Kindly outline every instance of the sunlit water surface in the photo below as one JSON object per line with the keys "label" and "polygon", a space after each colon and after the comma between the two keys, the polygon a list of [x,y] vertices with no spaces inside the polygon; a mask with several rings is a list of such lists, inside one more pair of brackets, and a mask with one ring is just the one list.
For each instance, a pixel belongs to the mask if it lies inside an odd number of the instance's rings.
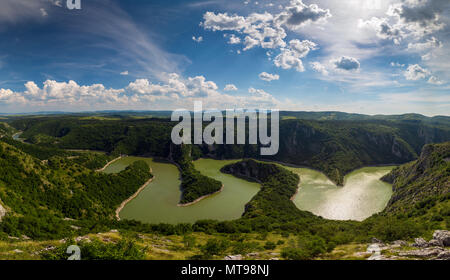
{"label": "sunlit water surface", "polygon": [[394,166],[384,167],[367,167],[359,169],[347,175],[345,178],[344,186],[337,186],[332,182],[322,173],[311,169],[286,167],[288,169],[299,175],[301,180],[298,193],[295,197],[293,201],[299,209],[308,211],[328,219],[341,220],[354,220],[361,221],[384,209],[392,195],[392,186],[379,179],[390,172]]}

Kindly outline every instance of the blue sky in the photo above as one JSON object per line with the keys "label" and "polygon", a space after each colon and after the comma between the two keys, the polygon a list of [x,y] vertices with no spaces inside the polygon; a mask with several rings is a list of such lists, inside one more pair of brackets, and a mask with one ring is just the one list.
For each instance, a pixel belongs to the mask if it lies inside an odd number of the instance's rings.
{"label": "blue sky", "polygon": [[450,15],[449,1],[443,0],[349,0],[345,1],[327,0],[246,1],[242,0],[157,1],[81,0],[81,10],[68,10],[65,0],[3,0],[0,4],[0,113],[29,112],[56,110],[73,111],[85,111],[110,109],[129,110],[192,109],[194,100],[203,100],[205,108],[276,108],[284,110],[319,111],[331,110],[372,114],[421,113],[427,115],[450,115],[450,55],[448,51]]}

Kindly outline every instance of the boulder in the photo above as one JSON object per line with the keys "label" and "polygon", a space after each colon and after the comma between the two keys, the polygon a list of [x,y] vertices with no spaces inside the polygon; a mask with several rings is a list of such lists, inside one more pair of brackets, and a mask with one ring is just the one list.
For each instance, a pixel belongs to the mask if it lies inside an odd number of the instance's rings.
{"label": "boulder", "polygon": [[415,238],[415,241],[413,245],[412,246],[420,248],[425,248],[429,246],[425,239],[421,238]]}
{"label": "boulder", "polygon": [[431,247],[441,247],[443,246],[441,242],[435,239],[433,239],[429,241],[428,244]]}
{"label": "boulder", "polygon": [[258,257],[259,255],[259,253],[255,252],[253,253],[248,253],[247,256],[250,257]]}
{"label": "boulder", "polygon": [[445,250],[447,251],[444,251],[438,254],[438,257],[437,255],[436,260],[450,260],[450,250]]}
{"label": "boulder", "polygon": [[226,260],[240,260],[244,259],[241,257],[243,256],[239,254],[237,255],[229,255],[224,258]]}
{"label": "boulder", "polygon": [[380,240],[376,238],[372,238],[371,243],[382,244],[384,243]]}
{"label": "boulder", "polygon": [[401,240],[397,240],[393,242],[392,245],[399,247],[405,247],[409,245],[408,242]]}
{"label": "boulder", "polygon": [[436,230],[433,234],[433,239],[437,240],[441,245],[442,246],[450,246],[450,231],[444,230]]}
{"label": "boulder", "polygon": [[374,254],[375,253],[379,253],[381,252],[381,248],[380,248],[379,244],[373,244],[369,245],[366,251],[366,253],[370,253]]}
{"label": "boulder", "polygon": [[412,250],[410,251],[400,252],[399,255],[400,256],[416,257],[423,258],[437,257],[443,250],[442,248],[423,248],[425,249]]}
{"label": "boulder", "polygon": [[29,240],[32,238],[27,237],[29,236],[23,235],[20,237],[24,240]]}

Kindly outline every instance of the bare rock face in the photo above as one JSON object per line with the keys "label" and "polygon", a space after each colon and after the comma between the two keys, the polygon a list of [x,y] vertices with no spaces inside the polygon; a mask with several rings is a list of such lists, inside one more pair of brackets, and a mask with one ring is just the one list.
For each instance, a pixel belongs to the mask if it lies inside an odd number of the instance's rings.
{"label": "bare rock face", "polygon": [[433,240],[437,240],[438,243],[439,241],[440,246],[450,246],[450,231],[442,230],[436,230],[433,234]]}

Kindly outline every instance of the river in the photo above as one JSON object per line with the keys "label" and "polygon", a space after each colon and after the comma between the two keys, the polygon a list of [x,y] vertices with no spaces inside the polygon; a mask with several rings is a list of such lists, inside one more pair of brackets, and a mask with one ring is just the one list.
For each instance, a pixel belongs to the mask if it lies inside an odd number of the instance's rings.
{"label": "river", "polygon": [[[106,168],[104,172],[111,173],[119,172],[136,160],[145,160],[151,167],[155,178],[138,196],[127,204],[119,214],[121,219],[133,219],[149,223],[169,223],[173,224],[185,222],[191,223],[201,219],[230,220],[239,218],[244,211],[244,206],[260,190],[260,185],[220,172],[221,167],[239,160],[223,160],[201,159],[194,162],[195,168],[205,175],[221,181],[224,185],[223,191],[202,200],[194,205],[183,207],[177,207],[181,194],[179,172],[176,166],[170,163],[149,158],[125,157],[115,162]],[[357,170],[345,176],[345,186],[339,187],[331,182],[323,173],[305,168],[284,167],[300,175],[301,181],[298,194],[292,200],[299,209],[308,211],[328,219],[343,220],[362,220],[384,209],[392,194],[391,185],[378,180],[387,173],[394,167],[368,167]]]}
{"label": "river", "polygon": [[326,177],[323,173],[313,170],[305,168],[284,167],[299,175],[301,180],[298,192],[293,201],[299,209],[308,211],[328,219],[341,220],[354,220],[361,221],[384,209],[392,195],[392,185],[381,181],[380,178],[390,172],[394,167],[390,166],[376,167],[365,167],[352,172],[345,177],[344,186],[337,186]]}
{"label": "river", "polygon": [[155,178],[138,196],[127,204],[119,214],[121,219],[133,219],[149,223],[169,223],[173,224],[187,222],[191,223],[201,219],[230,220],[236,219],[240,217],[244,211],[245,204],[259,191],[260,185],[256,183],[246,181],[235,177],[231,175],[221,173],[220,169],[225,165],[232,163],[237,161],[225,161],[206,159],[201,159],[194,162],[195,168],[205,175],[213,177],[221,181],[224,185],[223,191],[204,199],[193,205],[185,207],[178,207],[177,204],[181,198],[179,172],[176,166],[166,162],[162,162],[149,158],[125,157],[115,162],[106,168],[104,172],[111,173],[119,172],[136,160],[145,160],[151,167]]}

